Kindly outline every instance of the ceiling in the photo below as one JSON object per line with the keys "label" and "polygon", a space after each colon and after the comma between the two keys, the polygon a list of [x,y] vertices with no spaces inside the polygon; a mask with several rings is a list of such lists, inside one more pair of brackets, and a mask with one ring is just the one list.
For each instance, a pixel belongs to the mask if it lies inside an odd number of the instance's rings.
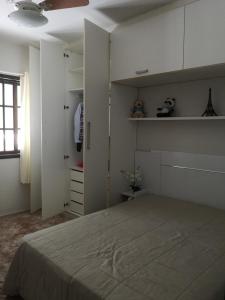
{"label": "ceiling", "polygon": [[[76,39],[82,36],[83,26],[83,19],[86,18],[104,28],[108,30],[112,30],[117,25],[123,21],[130,18],[174,1],[175,0],[90,0],[90,5],[85,7],[60,10],[48,12],[43,12],[50,21],[47,25],[34,29],[21,27],[11,22],[8,18],[8,14],[14,10],[14,5],[9,3],[8,0],[0,0],[0,34],[1,38],[11,39],[16,42],[23,43],[29,43],[36,42],[43,38],[48,40],[52,36],[65,40],[67,42],[72,42]],[[37,4],[41,0],[34,0]]]}

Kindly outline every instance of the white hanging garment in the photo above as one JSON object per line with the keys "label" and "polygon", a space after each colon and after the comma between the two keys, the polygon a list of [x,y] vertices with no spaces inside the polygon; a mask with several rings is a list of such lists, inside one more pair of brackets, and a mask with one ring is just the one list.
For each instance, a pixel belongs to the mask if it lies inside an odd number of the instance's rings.
{"label": "white hanging garment", "polygon": [[78,144],[83,143],[83,103],[80,103],[77,108],[74,117],[74,138],[75,144]]}

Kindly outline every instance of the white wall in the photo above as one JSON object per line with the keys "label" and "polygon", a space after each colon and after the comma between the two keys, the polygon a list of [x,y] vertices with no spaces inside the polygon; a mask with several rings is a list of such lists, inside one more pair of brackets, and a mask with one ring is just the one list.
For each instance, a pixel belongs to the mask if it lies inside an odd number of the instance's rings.
{"label": "white wall", "polygon": [[[0,162],[0,215],[8,214],[29,209],[29,187],[20,184],[19,179],[19,159],[1,159]],[[0,72],[11,73],[13,74],[24,73],[28,66],[28,47],[23,46],[10,43],[1,39],[0,36]]]}
{"label": "white wall", "polygon": [[0,216],[27,210],[29,207],[29,187],[26,185],[21,185],[19,179],[19,159],[1,159],[0,162]]}
{"label": "white wall", "polygon": [[28,61],[28,47],[23,46],[15,44],[6,41],[1,39],[1,36],[0,39],[0,72],[5,72],[14,74],[23,73],[27,69]]}
{"label": "white wall", "polygon": [[[183,152],[218,155],[225,155],[225,121],[191,121],[139,122],[138,126],[137,149],[142,150],[155,150]],[[148,116],[155,116],[157,112],[157,107],[160,106],[167,97],[175,97],[177,101],[176,108],[176,112],[174,116],[201,116],[206,107],[208,100],[208,89],[212,87],[213,104],[215,111],[220,115],[225,115],[225,78],[216,78],[218,79],[202,80],[176,84],[172,84],[141,89],[141,97],[144,101]]]}

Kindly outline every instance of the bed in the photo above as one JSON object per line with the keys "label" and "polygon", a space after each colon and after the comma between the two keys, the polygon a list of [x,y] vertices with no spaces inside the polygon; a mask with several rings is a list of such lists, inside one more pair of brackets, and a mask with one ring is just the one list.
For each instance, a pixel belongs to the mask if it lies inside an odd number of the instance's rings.
{"label": "bed", "polygon": [[187,202],[158,196],[148,195],[121,204],[100,212],[77,219],[25,236],[22,244],[15,256],[6,279],[4,289],[6,294],[11,296],[20,295],[26,300],[77,300],[101,299],[114,300],[145,300],[224,300],[225,282],[225,211]]}

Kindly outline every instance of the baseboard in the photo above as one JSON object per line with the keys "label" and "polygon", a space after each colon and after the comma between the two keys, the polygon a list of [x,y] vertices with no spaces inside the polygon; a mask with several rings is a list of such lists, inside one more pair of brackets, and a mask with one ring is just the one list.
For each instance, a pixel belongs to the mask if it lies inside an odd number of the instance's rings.
{"label": "baseboard", "polygon": [[1,213],[0,211],[0,217],[8,216],[9,215],[13,215],[18,213],[29,212],[29,209],[25,208],[27,209],[23,209],[8,211],[3,212]]}

